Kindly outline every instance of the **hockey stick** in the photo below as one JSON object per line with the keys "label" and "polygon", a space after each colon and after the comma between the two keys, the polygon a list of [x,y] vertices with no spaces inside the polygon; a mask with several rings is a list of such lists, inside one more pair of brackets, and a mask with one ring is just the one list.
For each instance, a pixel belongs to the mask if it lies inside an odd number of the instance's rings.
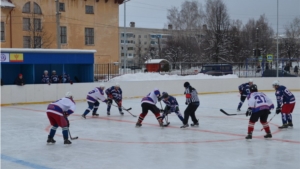
{"label": "hockey stick", "polygon": [[70,130],[68,130],[70,137],[71,141],[72,140],[78,139],[78,136],[74,137],[71,136]]}
{"label": "hockey stick", "polygon": [[70,139],[73,140],[78,139],[78,136],[74,137],[74,138],[71,136],[70,129],[69,130],[70,123],[67,117],[65,117],[65,118],[67,122],[68,128],[68,132],[70,136]]}
{"label": "hockey stick", "polygon": [[[271,121],[277,114],[275,113],[273,117],[267,122],[268,125]],[[264,128],[262,128],[261,130],[262,132]]]}
{"label": "hockey stick", "polygon": [[[128,111],[132,109],[131,107],[127,109],[122,106],[122,110],[124,110],[134,117],[138,117],[135,115],[134,115],[130,112]],[[116,107],[119,107],[117,105],[111,104],[112,105]]]}
{"label": "hockey stick", "polygon": [[241,115],[245,115],[245,113],[239,113],[233,114],[229,114],[222,109],[220,109],[221,112],[228,116]]}
{"label": "hockey stick", "polygon": [[[164,117],[166,124],[163,126],[166,127],[171,123],[169,122],[168,121],[168,113],[166,113],[165,118]],[[162,107],[161,101],[159,101],[161,106],[161,110],[163,110]]]}

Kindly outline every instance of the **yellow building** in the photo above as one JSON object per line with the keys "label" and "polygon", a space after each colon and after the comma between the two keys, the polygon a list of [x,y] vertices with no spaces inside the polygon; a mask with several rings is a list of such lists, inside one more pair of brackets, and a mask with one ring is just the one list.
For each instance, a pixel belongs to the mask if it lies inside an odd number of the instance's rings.
{"label": "yellow building", "polygon": [[[59,48],[59,42],[62,49],[94,49],[98,51],[95,54],[95,63],[103,63],[118,62],[119,58],[119,30],[118,26],[119,20],[119,4],[123,3],[124,0],[59,0],[59,4],[54,0],[1,0],[1,48]],[[59,10],[59,15],[57,16],[57,10]],[[58,34],[57,28],[58,28],[60,33]],[[58,27],[58,20],[60,26]]]}

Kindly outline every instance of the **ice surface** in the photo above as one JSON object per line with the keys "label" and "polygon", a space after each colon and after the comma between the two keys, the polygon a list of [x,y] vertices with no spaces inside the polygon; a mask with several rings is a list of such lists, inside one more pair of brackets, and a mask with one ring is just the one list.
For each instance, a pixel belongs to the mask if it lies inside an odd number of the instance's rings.
{"label": "ice surface", "polygon": [[[76,102],[76,113],[70,116],[70,130],[73,137],[78,136],[79,140],[73,140],[71,145],[67,146],[63,144],[60,127],[55,138],[57,144],[51,145],[46,144],[47,137],[50,126],[45,112],[47,104],[19,105],[2,107],[2,118],[1,122],[2,128],[2,161],[1,168],[6,169],[26,168],[45,169],[107,169],[203,169],[280,169],[284,168],[291,169],[298,169],[300,165],[300,122],[299,113],[300,107],[297,102],[293,115],[294,128],[280,131],[277,127],[281,124],[281,118],[278,114],[272,121],[270,126],[274,137],[270,140],[263,139],[264,131],[259,130],[263,127],[259,122],[255,124],[254,137],[250,142],[244,139],[247,132],[248,118],[244,115],[228,117],[219,111],[220,107],[231,113],[235,113],[239,100],[239,95],[235,93],[200,95],[201,104],[196,113],[197,118],[199,118],[200,126],[196,128],[180,129],[181,122],[173,112],[168,119],[171,123],[169,127],[161,129],[153,114],[149,112],[145,119],[141,128],[135,128],[136,118],[125,112],[124,116],[120,115],[116,107],[112,107],[111,116],[106,116],[106,105],[101,103],[98,112],[101,115],[97,118],[93,118],[88,113],[88,119],[84,120],[80,116],[87,107],[87,102]],[[124,107],[132,107],[131,113],[137,115],[141,114],[140,99],[127,99],[123,101]],[[176,96],[182,113],[186,107],[184,96]],[[275,104],[274,92],[265,92],[270,97]],[[300,100],[300,92],[293,92],[297,101]],[[242,112],[247,111],[246,101],[242,108]],[[269,118],[274,115],[274,110]]]}

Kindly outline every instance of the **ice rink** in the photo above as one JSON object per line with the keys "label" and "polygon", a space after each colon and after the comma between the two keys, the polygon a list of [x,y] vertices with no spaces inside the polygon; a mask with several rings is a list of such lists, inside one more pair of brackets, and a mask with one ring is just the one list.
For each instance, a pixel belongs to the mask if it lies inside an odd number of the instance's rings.
{"label": "ice rink", "polygon": [[[196,128],[180,129],[182,123],[174,113],[169,116],[170,126],[163,129],[159,127],[156,119],[153,114],[149,112],[145,119],[141,128],[135,128],[136,119],[124,111],[124,116],[120,115],[116,107],[112,107],[111,116],[106,116],[106,104],[101,103],[98,112],[100,116],[92,119],[90,112],[87,119],[82,119],[81,115],[87,107],[87,102],[76,102],[76,112],[69,117],[72,137],[78,136],[79,140],[72,140],[72,145],[64,145],[60,127],[57,131],[55,137],[56,143],[48,146],[46,142],[48,133],[51,126],[46,115],[47,104],[23,105],[18,105],[1,107],[1,131],[2,137],[1,168],[6,169],[21,169],[25,168],[44,169],[171,169],[291,169],[300,169],[300,92],[292,92],[296,97],[296,105],[293,115],[294,129],[279,130],[278,126],[282,124],[280,115],[276,115],[270,124],[273,138],[267,141],[262,137],[266,133],[261,130],[262,126],[258,121],[253,134],[254,138],[250,141],[245,140],[249,118],[243,115],[233,116],[226,116],[219,111],[220,107],[230,113],[235,113],[239,100],[239,95],[235,93],[200,95],[201,104],[195,115],[199,118],[200,126]],[[123,100],[123,107],[132,107],[131,113],[138,116],[141,112],[140,102],[141,98]],[[186,108],[184,95],[176,97],[179,103],[181,112]],[[274,92],[266,92],[276,106]],[[241,110],[246,113],[247,105],[246,100]],[[273,117],[275,110],[269,117]]]}

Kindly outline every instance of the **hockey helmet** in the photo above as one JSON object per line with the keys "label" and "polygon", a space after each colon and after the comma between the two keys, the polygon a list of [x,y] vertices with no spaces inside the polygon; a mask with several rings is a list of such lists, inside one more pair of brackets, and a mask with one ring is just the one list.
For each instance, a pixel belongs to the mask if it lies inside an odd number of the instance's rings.
{"label": "hockey helmet", "polygon": [[117,83],[115,83],[115,87],[120,87],[120,85],[117,81]]}
{"label": "hockey helmet", "polygon": [[185,82],[184,85],[185,89],[186,88],[190,86],[190,83],[189,82]]}
{"label": "hockey helmet", "polygon": [[72,92],[67,92],[65,95],[66,98],[73,98],[73,96]]}
{"label": "hockey helmet", "polygon": [[279,86],[280,84],[278,80],[276,80],[271,84],[274,86]]}
{"label": "hockey helmet", "polygon": [[105,88],[105,84],[101,83],[100,83],[99,87],[103,90]]}
{"label": "hockey helmet", "polygon": [[258,85],[254,84],[250,86],[250,89],[249,87],[251,94],[253,92],[257,92],[258,91],[257,86]]}
{"label": "hockey helmet", "polygon": [[162,92],[162,98],[164,98],[164,99],[169,97],[168,93],[166,92]]}

